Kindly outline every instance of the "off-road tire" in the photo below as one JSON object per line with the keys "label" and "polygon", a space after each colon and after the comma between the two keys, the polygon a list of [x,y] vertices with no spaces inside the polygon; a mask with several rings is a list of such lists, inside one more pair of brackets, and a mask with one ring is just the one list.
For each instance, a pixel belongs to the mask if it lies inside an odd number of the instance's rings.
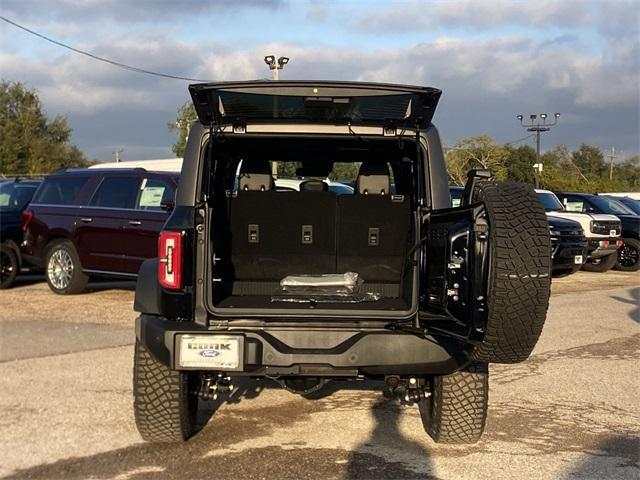
{"label": "off-road tire", "polygon": [[527,184],[487,180],[477,183],[472,196],[472,202],[483,202],[486,209],[486,218],[489,225],[487,314],[483,342],[472,351],[472,358],[476,361],[486,363],[517,363],[525,360],[533,350],[543,329],[549,302],[551,279],[551,251],[548,222],[543,208],[539,202],[533,188]]}
{"label": "off-road tire", "polygon": [[193,391],[196,378],[194,375],[172,370],[154,358],[146,348],[136,340],[134,358],[133,386],[134,398],[134,410],[136,426],[142,438],[150,442],[165,442],[184,441],[191,437],[195,432],[198,398]]}
{"label": "off-road tire", "polygon": [[[83,272],[81,263],[77,252],[72,242],[68,240],[59,240],[52,243],[48,246],[45,261],[45,276],[48,286],[54,293],[61,294],[78,294],[83,292],[88,284],[89,276]],[[62,285],[56,283],[49,268],[52,257],[57,254],[63,255],[69,260],[72,270],[69,280]]]}
{"label": "off-road tire", "polygon": [[582,269],[589,272],[603,273],[608,271],[616,265],[618,258],[616,253],[613,253],[595,260],[589,260],[583,265]]}
{"label": "off-road tire", "polygon": [[1,266],[0,289],[4,289],[10,287],[15,280],[19,269],[19,260],[14,250],[7,245],[0,245],[0,258]]}
{"label": "off-road tire", "polygon": [[471,364],[464,370],[448,375],[434,377],[431,383],[431,396],[419,401],[419,408],[422,421],[425,430],[436,443],[458,444],[463,443],[474,443],[479,440],[484,430],[487,413],[489,384],[488,364]]}
{"label": "off-road tire", "polygon": [[[617,250],[617,262],[613,268],[619,271],[636,271],[640,270],[640,241],[632,238],[623,238],[624,245]],[[626,259],[622,259],[623,254],[627,256]],[[633,259],[636,261],[632,263]]]}

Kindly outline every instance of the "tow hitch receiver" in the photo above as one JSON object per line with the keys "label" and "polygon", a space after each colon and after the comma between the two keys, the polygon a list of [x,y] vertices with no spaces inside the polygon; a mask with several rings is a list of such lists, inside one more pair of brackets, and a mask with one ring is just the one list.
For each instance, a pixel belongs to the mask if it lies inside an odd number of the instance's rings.
{"label": "tow hitch receiver", "polygon": [[396,395],[403,399],[405,403],[410,405],[418,402],[423,399],[430,397],[431,393],[428,388],[428,384],[423,377],[413,377],[403,378],[396,376],[387,376],[384,381],[391,390],[392,394]]}
{"label": "tow hitch receiver", "polygon": [[218,393],[232,392],[234,387],[231,383],[231,378],[228,376],[224,376],[221,372],[216,375],[208,374],[202,374],[199,387],[194,393],[198,395],[203,401],[214,400],[218,399]]}

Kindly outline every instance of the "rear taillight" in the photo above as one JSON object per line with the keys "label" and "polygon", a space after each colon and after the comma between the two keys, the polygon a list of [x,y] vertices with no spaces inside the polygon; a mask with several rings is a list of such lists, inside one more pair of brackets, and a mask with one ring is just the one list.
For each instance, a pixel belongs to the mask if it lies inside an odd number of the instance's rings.
{"label": "rear taillight", "polygon": [[158,248],[158,278],[161,286],[168,289],[182,289],[182,241],[183,235],[179,232],[173,232],[165,231],[160,233]]}
{"label": "rear taillight", "polygon": [[27,230],[29,224],[33,217],[33,212],[28,210],[26,210],[22,212],[22,220],[21,227],[23,231]]}

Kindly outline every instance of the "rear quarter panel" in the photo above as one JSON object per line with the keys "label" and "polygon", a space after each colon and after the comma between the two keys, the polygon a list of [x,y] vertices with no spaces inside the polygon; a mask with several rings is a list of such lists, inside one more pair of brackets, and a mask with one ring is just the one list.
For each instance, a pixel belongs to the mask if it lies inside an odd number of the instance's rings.
{"label": "rear quarter panel", "polygon": [[25,254],[44,260],[46,253],[46,246],[51,240],[57,238],[72,239],[77,208],[72,206],[52,206],[38,205],[28,208],[33,212],[33,216],[29,224],[25,237],[27,243],[23,250]]}

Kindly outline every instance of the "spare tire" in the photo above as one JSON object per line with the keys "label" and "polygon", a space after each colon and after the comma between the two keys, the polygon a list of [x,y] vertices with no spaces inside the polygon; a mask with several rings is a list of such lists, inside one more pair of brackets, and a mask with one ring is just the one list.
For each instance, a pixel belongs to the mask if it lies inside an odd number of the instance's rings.
{"label": "spare tire", "polygon": [[483,202],[486,209],[486,219],[489,224],[487,314],[483,340],[472,352],[472,359],[479,362],[506,363],[516,363],[526,360],[535,346],[541,333],[546,317],[549,302],[551,279],[551,251],[548,221],[544,209],[538,200],[535,191],[530,185],[512,182],[498,182],[494,180],[483,180],[476,183],[471,194],[472,203]]}

